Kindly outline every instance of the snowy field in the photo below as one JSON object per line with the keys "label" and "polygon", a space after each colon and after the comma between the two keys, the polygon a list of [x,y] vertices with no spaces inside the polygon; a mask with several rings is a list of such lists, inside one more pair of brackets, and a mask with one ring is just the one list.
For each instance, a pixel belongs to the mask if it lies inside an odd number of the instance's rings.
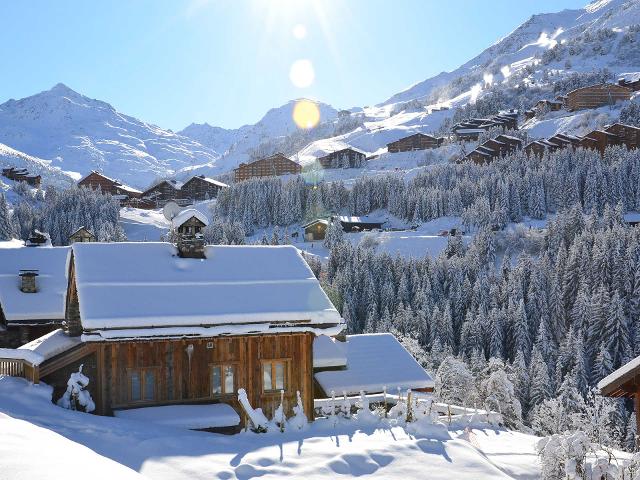
{"label": "snowy field", "polygon": [[205,479],[298,478],[313,479],[366,477],[392,480],[421,478],[438,479],[539,479],[540,471],[534,448],[537,437],[498,429],[478,428],[461,431],[435,431],[424,434],[411,434],[403,427],[386,428],[360,427],[353,422],[337,427],[330,426],[326,420],[316,421],[307,431],[263,434],[245,433],[229,436],[163,427],[130,420],[96,416],[65,410],[50,403],[50,388],[43,385],[33,386],[19,379],[0,376],[0,479],[61,479],[80,471],[90,472],[93,479],[119,479],[138,478],[161,479]]}

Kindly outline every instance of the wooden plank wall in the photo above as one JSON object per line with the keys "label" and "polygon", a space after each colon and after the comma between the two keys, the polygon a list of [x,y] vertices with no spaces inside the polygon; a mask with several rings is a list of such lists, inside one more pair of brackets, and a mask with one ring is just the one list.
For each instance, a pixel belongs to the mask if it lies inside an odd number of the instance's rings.
{"label": "wooden plank wall", "polygon": [[[109,414],[114,409],[178,403],[210,403],[219,401],[230,404],[241,414],[236,393],[216,398],[210,394],[210,367],[214,364],[233,364],[235,368],[235,389],[244,388],[253,407],[260,407],[270,418],[280,401],[280,393],[262,392],[262,360],[283,359],[287,365],[287,382],[285,394],[285,408],[288,416],[293,415],[292,408],[296,402],[296,391],[300,390],[305,404],[305,411],[310,419],[313,411],[312,364],[312,349],[313,335],[309,333],[292,334],[242,336],[206,339],[162,340],[153,341],[101,343],[98,355],[101,389],[97,403],[102,413]],[[129,388],[129,371],[141,368],[156,368],[156,399],[152,402],[131,402]],[[191,362],[187,353],[188,345],[193,345]],[[213,348],[206,348],[209,342]]]}

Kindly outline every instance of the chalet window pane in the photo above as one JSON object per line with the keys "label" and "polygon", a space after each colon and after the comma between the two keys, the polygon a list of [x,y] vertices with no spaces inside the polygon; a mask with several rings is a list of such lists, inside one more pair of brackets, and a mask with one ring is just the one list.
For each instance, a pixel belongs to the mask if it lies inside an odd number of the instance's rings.
{"label": "chalet window pane", "polygon": [[155,372],[152,370],[146,370],[144,378],[144,400],[154,400],[155,396]]}
{"label": "chalet window pane", "polygon": [[285,386],[284,375],[284,364],[280,362],[276,363],[275,364],[275,389],[278,390],[284,390]]}
{"label": "chalet window pane", "polygon": [[234,392],[234,367],[232,366],[227,366],[224,368],[225,372],[225,377],[224,379],[225,383],[224,390],[226,394],[230,394]]}
{"label": "chalet window pane", "polygon": [[137,401],[141,400],[141,387],[140,376],[139,372],[135,371],[131,373],[131,401]]}
{"label": "chalet window pane", "polygon": [[272,382],[272,371],[271,373],[272,364],[270,363],[264,363],[263,366],[263,389],[266,390],[271,390],[273,389]]}
{"label": "chalet window pane", "polygon": [[212,370],[211,382],[212,388],[212,394],[217,395],[222,394],[222,384],[221,367],[213,367]]}

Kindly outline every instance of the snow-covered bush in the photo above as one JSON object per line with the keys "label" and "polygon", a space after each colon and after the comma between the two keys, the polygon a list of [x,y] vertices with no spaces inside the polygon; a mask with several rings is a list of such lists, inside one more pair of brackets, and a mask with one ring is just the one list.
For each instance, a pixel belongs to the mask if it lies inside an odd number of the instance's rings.
{"label": "snow-covered bush", "polygon": [[250,403],[245,389],[238,389],[238,400],[247,414],[251,423],[252,430],[262,433],[268,431],[269,421],[263,413],[261,408],[253,408]]}
{"label": "snow-covered bush", "polygon": [[370,405],[369,401],[365,393],[361,390],[359,400],[356,402],[357,412],[354,418],[359,423],[365,425],[371,425],[379,423],[380,417],[377,413],[377,411],[372,411]]}
{"label": "snow-covered bush", "polygon": [[288,424],[292,429],[297,430],[304,430],[308,428],[308,420],[305,414],[302,400],[301,395],[299,391],[297,391],[297,404],[293,408],[294,416],[288,420]]}
{"label": "snow-covered bush", "polygon": [[440,365],[436,373],[435,386],[435,390],[436,396],[440,402],[464,406],[472,406],[474,401],[477,397],[475,382],[474,377],[463,361],[452,356],[448,356]]}
{"label": "snow-covered bush", "polygon": [[88,413],[95,410],[95,404],[89,392],[86,388],[89,383],[89,378],[82,373],[83,365],[81,364],[77,372],[72,373],[67,383],[67,389],[57,403],[60,407],[71,410],[80,410]]}

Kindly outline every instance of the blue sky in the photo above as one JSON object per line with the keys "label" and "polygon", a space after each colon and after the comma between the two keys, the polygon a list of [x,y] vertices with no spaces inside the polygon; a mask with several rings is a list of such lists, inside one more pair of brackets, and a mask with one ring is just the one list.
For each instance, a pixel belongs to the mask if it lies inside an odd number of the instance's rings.
{"label": "blue sky", "polygon": [[[61,82],[90,97],[108,101],[120,111],[167,128],[180,129],[194,121],[230,128],[257,121],[268,109],[302,96],[318,99],[339,108],[375,104],[417,82],[443,71],[454,69],[509,32],[533,14],[583,7],[587,0],[203,0],[38,1],[0,1],[0,101],[31,95]],[[289,76],[292,64],[301,59],[310,60],[315,76],[310,86],[296,87]]]}

